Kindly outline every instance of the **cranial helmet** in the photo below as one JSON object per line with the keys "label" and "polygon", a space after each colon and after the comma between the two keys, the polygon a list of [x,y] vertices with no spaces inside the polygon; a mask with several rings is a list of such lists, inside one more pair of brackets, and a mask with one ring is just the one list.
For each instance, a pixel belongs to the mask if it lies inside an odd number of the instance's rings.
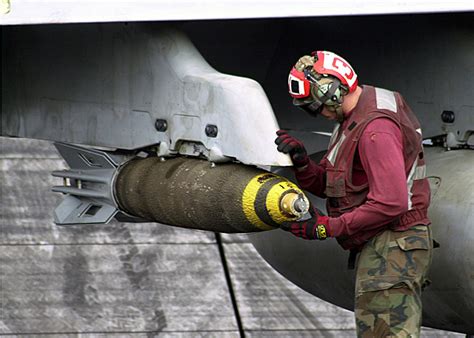
{"label": "cranial helmet", "polygon": [[293,99],[293,104],[315,116],[321,112],[325,105],[328,110],[336,112],[339,122],[343,119],[342,107],[343,97],[348,94],[356,90],[358,83],[357,76],[353,69],[348,62],[341,57],[329,51],[316,51],[310,55],[306,55],[300,58],[290,72],[288,79],[289,92]]}

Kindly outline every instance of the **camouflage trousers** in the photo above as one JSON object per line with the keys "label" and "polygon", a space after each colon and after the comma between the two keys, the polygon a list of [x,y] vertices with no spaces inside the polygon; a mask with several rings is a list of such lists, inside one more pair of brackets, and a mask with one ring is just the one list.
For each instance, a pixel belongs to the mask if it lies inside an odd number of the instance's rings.
{"label": "camouflage trousers", "polygon": [[419,337],[422,311],[421,290],[428,282],[426,276],[431,263],[432,247],[431,229],[427,226],[419,225],[402,232],[386,230],[369,241],[362,250],[357,264],[355,298],[355,314],[358,337]]}

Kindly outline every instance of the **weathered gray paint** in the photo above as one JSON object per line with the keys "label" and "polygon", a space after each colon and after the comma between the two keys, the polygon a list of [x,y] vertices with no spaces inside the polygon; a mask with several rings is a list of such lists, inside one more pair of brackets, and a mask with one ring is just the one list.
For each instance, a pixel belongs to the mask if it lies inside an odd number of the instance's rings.
{"label": "weathered gray paint", "polygon": [[[256,251],[251,243],[230,243],[225,245],[226,253],[229,263],[229,267],[234,277],[234,285],[239,305],[239,310],[246,330],[259,330],[263,328],[270,328],[277,331],[284,330],[290,327],[294,330],[354,330],[354,323],[352,313],[344,309],[335,307],[328,303],[322,302],[308,293],[301,291],[296,285],[287,283],[286,279],[275,271],[270,273],[268,269],[269,265],[264,261],[255,259]],[[250,280],[247,276],[254,276]]]}
{"label": "weathered gray paint", "polygon": [[[1,138],[2,149],[10,149],[0,154],[2,190],[0,224],[2,231],[0,238],[1,288],[1,304],[0,333],[35,334],[85,333],[142,332],[169,332],[173,335],[185,334],[192,335],[197,331],[222,331],[230,336],[236,336],[237,326],[213,234],[148,223],[138,224],[120,224],[116,222],[103,226],[59,227],[53,224],[51,207],[59,197],[49,191],[54,179],[48,174],[51,170],[63,168],[64,162],[55,158],[52,146],[45,142],[26,142],[31,148],[23,148],[21,139],[11,140]],[[31,158],[35,153],[32,149],[50,149],[45,154],[52,159]]]}
{"label": "weathered gray paint", "polygon": [[8,246],[2,248],[3,278],[2,307],[6,315],[3,321],[8,330],[3,333],[93,332],[142,332],[216,330],[228,331],[237,328],[224,277],[219,268],[220,262],[216,246],[203,244],[194,245],[184,244],[180,245],[168,244],[154,245],[129,243],[124,245],[71,245]]}
{"label": "weathered gray paint", "polygon": [[106,224],[117,214],[119,210],[114,198],[113,181],[118,171],[117,169],[119,165],[126,161],[126,157],[116,155],[100,150],[81,147],[74,145],[62,143],[55,143],[56,148],[66,162],[70,170],[57,170],[52,172],[53,177],[63,178],[63,185],[56,185],[51,189],[55,192],[62,193],[65,197],[59,206],[57,206],[54,212],[54,217],[56,225],[93,224]]}
{"label": "weathered gray paint", "polygon": [[[106,24],[6,27],[2,31],[2,82],[8,85],[2,86],[3,134],[66,140],[74,142],[114,147],[134,148],[166,141],[175,131],[165,137],[154,129],[154,120],[174,110],[175,118],[195,122],[211,93],[198,76],[175,81],[171,70],[160,66],[159,28],[164,24]],[[281,126],[300,129],[302,118],[306,129],[331,131],[330,124],[322,119],[311,119],[291,105],[287,92],[286,80],[289,68],[300,56],[317,48],[332,50],[344,56],[354,66],[361,82],[401,92],[422,122],[424,137],[443,133],[440,117],[442,110],[453,110],[458,118],[450,130],[465,135],[466,122],[472,122],[473,105],[469,92],[473,91],[474,51],[471,47],[474,32],[471,26],[472,16],[468,13],[449,14],[379,17],[314,18],[279,20],[189,22],[179,23],[209,64],[219,71],[254,79],[261,83],[270,101]],[[248,110],[249,95],[240,94],[220,108],[214,107],[222,115],[233,117],[228,108],[235,106]],[[185,42],[182,47],[170,51],[184,50],[194,57],[199,54]],[[362,33],[355,38],[346,34],[355,28]],[[164,103],[171,99],[181,104],[173,108]],[[261,117],[261,108],[252,108],[252,114]],[[200,67],[205,70],[211,68],[204,62]],[[209,150],[213,140],[205,139]],[[421,40],[419,36],[437,36]],[[236,141],[228,138],[224,143]],[[182,92],[177,89],[183,83]],[[167,89],[166,96],[160,90]],[[314,33],[318,31],[316,43]]]}
{"label": "weathered gray paint", "polygon": [[[196,156],[203,155],[215,163],[236,159],[242,163],[258,165],[290,165],[289,157],[276,151],[272,141],[275,131],[279,129],[270,104],[262,88],[255,80],[218,73],[206,62],[186,36],[178,31],[153,25],[133,25],[113,24],[104,26],[91,24],[83,26],[48,26],[9,28],[2,32],[2,81],[9,84],[2,87],[2,134],[130,150],[154,145],[160,157],[178,153]],[[218,129],[217,137],[208,137],[205,131],[207,125],[215,125]],[[157,119],[167,120],[167,130],[157,131],[154,124]],[[259,155],[251,151],[253,146],[263,150]]]}

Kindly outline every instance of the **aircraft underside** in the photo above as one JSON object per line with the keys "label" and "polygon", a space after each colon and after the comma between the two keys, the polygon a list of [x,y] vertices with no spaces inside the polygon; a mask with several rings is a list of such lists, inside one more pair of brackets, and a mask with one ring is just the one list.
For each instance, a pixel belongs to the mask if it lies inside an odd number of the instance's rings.
{"label": "aircraft underside", "polygon": [[[248,197],[247,183],[260,174],[262,184],[282,176],[292,180],[289,158],[277,152],[273,143],[276,129],[287,128],[303,140],[316,159],[328,144],[328,137],[311,131],[331,132],[331,122],[307,116],[293,107],[287,92],[287,76],[290,68],[299,57],[314,50],[331,50],[351,61],[359,76],[360,82],[401,92],[420,120],[425,139],[430,139],[426,153],[433,198],[430,213],[435,239],[442,245],[435,250],[431,275],[433,284],[424,293],[423,324],[431,327],[474,334],[472,319],[474,311],[473,241],[474,237],[474,99],[474,60],[472,16],[469,12],[448,14],[264,19],[224,21],[198,21],[166,23],[120,23],[14,26],[2,28],[2,135],[54,141],[72,170],[54,174],[64,178],[64,185],[54,188],[67,196],[56,210],[57,224],[105,223],[114,218],[139,222],[146,219],[184,227],[226,232],[259,232],[249,236],[260,254],[279,272],[297,285],[321,298],[348,309],[353,307],[353,273],[347,270],[347,255],[333,240],[320,243],[296,239],[274,228],[271,223],[282,214],[294,217],[305,209],[304,195],[282,178],[288,186],[278,196],[294,193],[286,213],[276,215],[279,204],[267,212],[257,207],[259,195]],[[252,198],[255,208],[242,211],[218,196],[234,196],[221,185],[209,185],[209,200],[192,190],[198,174],[185,174],[203,162],[202,176],[224,170],[223,177],[235,175],[235,182],[229,190],[241,188],[237,195]],[[130,167],[131,159],[170,166],[150,178]],[[148,205],[161,197],[164,207],[160,213],[142,207],[141,193],[129,201],[130,192],[142,188]],[[165,191],[178,194],[175,205],[167,203]],[[210,222],[222,215],[229,221],[220,227]],[[323,201],[306,194],[314,204],[324,209]],[[253,225],[231,228],[232,223],[243,224],[250,218]],[[270,199],[273,186],[268,185],[264,198]],[[172,218],[175,212],[183,212],[183,217]],[[170,180],[176,172],[178,182]],[[179,205],[186,197],[190,203]]]}

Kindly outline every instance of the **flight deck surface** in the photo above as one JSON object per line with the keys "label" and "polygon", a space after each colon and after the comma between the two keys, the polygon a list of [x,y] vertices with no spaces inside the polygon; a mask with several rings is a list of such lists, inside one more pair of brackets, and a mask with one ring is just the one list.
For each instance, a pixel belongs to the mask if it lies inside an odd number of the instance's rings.
{"label": "flight deck surface", "polygon": [[[0,335],[46,334],[55,337],[92,336],[100,334],[141,337],[155,336],[166,337],[201,336],[240,337],[242,330],[247,337],[291,336],[306,337],[355,337],[353,313],[323,301],[302,290],[277,273],[261,258],[245,235],[223,235],[222,240],[231,286],[226,279],[217,241],[213,233],[183,229],[152,223],[121,224],[115,221],[107,225],[60,227],[54,225],[52,211],[62,196],[49,191],[58,179],[50,175],[50,171],[63,169],[66,165],[49,142],[1,137],[0,142],[1,183],[0,254],[1,304]],[[461,334],[423,328],[423,337],[461,337]],[[233,306],[231,292],[235,295],[236,307]]]}

